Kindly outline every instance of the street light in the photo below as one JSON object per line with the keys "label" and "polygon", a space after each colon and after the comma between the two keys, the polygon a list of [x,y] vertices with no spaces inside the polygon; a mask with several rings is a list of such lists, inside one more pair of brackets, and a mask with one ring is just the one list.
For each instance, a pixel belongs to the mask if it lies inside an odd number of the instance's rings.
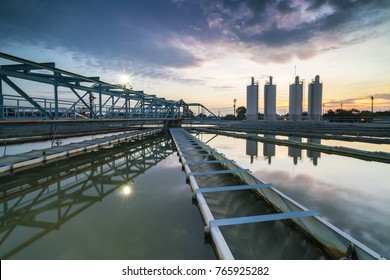
{"label": "street light", "polygon": [[234,111],[233,112],[234,118],[236,115],[236,103],[237,99],[233,99],[234,104],[233,107]]}

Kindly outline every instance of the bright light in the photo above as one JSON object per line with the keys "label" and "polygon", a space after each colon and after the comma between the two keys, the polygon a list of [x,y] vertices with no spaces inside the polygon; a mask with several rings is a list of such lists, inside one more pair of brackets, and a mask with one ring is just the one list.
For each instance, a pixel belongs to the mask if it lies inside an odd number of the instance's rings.
{"label": "bright light", "polygon": [[122,74],[121,77],[121,84],[126,85],[128,85],[130,82],[130,77],[128,75],[124,74]]}
{"label": "bright light", "polygon": [[122,188],[122,193],[121,191],[122,196],[127,197],[131,196],[133,192],[133,190],[131,186],[127,184],[123,184],[121,188]]}

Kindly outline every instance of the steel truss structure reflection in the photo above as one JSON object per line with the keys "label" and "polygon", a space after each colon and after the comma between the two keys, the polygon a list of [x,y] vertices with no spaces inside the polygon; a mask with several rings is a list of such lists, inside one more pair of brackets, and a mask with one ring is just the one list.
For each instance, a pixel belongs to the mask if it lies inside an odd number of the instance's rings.
{"label": "steel truss structure reflection", "polygon": [[[51,164],[18,174],[0,177],[0,255],[1,259],[8,259],[31,244],[52,231],[60,229],[61,225],[68,221],[115,191],[129,183],[135,178],[160,162],[173,152],[172,140],[164,136],[117,146],[80,156],[64,162]],[[23,238],[18,234],[21,229],[29,234],[23,234]]]}

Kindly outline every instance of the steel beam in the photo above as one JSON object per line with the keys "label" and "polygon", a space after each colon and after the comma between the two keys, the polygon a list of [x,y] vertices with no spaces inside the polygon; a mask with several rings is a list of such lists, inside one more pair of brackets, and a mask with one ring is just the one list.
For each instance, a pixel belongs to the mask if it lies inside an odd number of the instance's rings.
{"label": "steel beam", "polygon": [[205,164],[222,163],[227,163],[234,162],[234,160],[230,160],[226,159],[227,160],[211,160],[195,161],[186,161],[181,164],[186,165],[198,165]]}
{"label": "steel beam", "polygon": [[48,119],[52,119],[51,115],[43,108],[32,98],[16,85],[10,80],[6,77],[2,75],[0,75],[0,78],[6,82],[9,86],[23,97],[29,102],[37,109],[43,113]]}
{"label": "steel beam", "polygon": [[0,119],[4,119],[4,102],[2,88],[2,80],[0,76]]}
{"label": "steel beam", "polygon": [[212,227],[217,226],[240,225],[240,224],[255,223],[261,222],[281,220],[297,218],[309,217],[318,215],[317,211],[313,210],[307,210],[309,211],[286,212],[284,213],[270,214],[255,216],[251,216],[235,218],[231,218],[215,220],[210,220],[210,226]]}
{"label": "steel beam", "polygon": [[272,184],[257,184],[255,185],[247,185],[227,186],[216,187],[204,188],[200,188],[195,190],[195,193],[206,193],[217,192],[232,191],[245,190],[262,189],[272,187]]}
{"label": "steel beam", "polygon": [[50,62],[46,63],[40,63],[40,66],[36,65],[19,64],[5,65],[0,66],[1,70],[2,69],[13,71],[24,71],[39,70],[43,69],[42,66],[53,68],[55,68],[55,63],[53,62]]}
{"label": "steel beam", "polygon": [[249,172],[249,169],[229,169],[225,170],[220,170],[206,171],[194,172],[190,172],[189,171],[188,176],[205,175],[209,175],[224,174],[238,173],[245,172]]}
{"label": "steel beam", "polygon": [[56,71],[54,74],[54,96],[55,110],[54,119],[57,120],[58,120],[59,116],[58,107],[58,75],[59,75]]}

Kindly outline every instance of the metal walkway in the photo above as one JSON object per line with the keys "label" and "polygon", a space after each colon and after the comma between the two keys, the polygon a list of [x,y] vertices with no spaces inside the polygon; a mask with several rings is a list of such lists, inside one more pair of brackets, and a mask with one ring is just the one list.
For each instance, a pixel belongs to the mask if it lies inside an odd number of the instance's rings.
{"label": "metal walkway", "polygon": [[[338,259],[347,257],[352,250],[358,259],[377,259],[382,257],[378,254],[319,217],[315,210],[309,210],[277,190],[270,184],[264,183],[252,175],[249,170],[241,168],[234,162],[204,143],[197,139],[185,130],[176,128],[170,130],[185,172],[205,224],[206,233],[210,234],[219,258],[226,259],[245,258],[251,258],[246,253],[242,254],[240,252],[245,251],[243,244],[250,250],[256,251],[256,247],[260,247],[262,251],[266,250],[283,251],[288,251],[288,248],[280,248],[280,244],[275,245],[280,249],[260,243],[268,240],[260,235],[267,233],[270,237],[270,241],[291,239],[291,251],[301,252],[306,258],[334,258]],[[249,240],[245,237],[247,232],[243,225],[251,225],[254,231]],[[266,222],[275,222],[262,227],[261,231],[253,225],[262,224]],[[287,254],[281,258],[292,259],[291,255]],[[281,220],[289,221],[280,223]],[[233,228],[240,225],[240,228]]]}
{"label": "metal walkway", "polygon": [[65,158],[97,149],[112,146],[112,145],[137,139],[158,133],[164,130],[162,128],[155,129],[148,129],[137,131],[133,131],[121,134],[113,135],[84,141],[61,146],[57,146],[45,149],[29,151],[30,152],[6,156],[0,158],[0,176],[7,173],[12,172],[18,169],[24,169],[48,162]]}

